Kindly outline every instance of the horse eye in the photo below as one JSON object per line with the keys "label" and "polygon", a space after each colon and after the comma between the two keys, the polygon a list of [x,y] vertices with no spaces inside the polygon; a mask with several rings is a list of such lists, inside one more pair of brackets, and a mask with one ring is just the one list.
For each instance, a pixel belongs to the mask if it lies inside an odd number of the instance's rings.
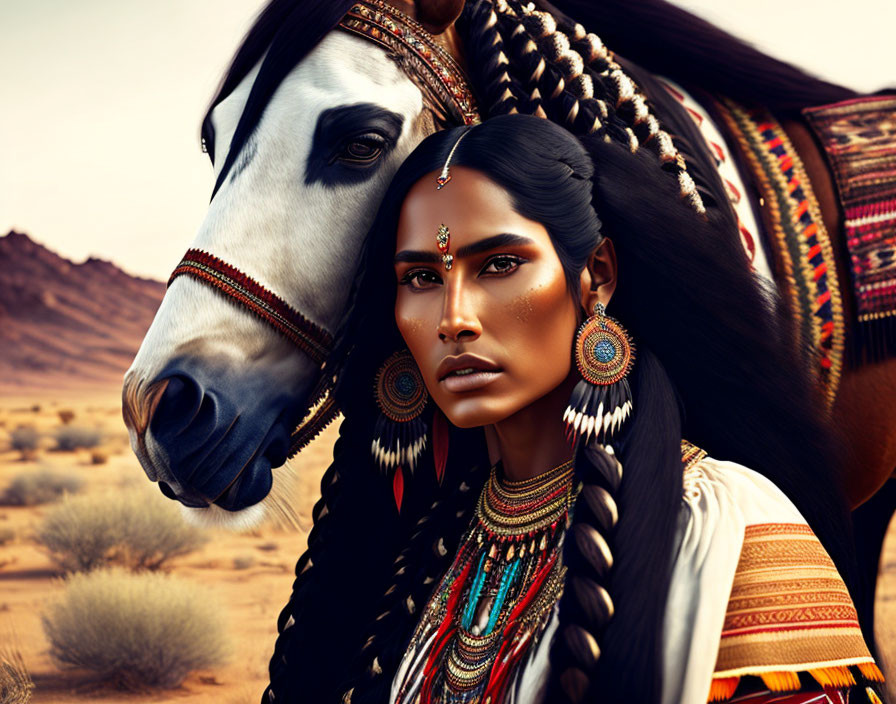
{"label": "horse eye", "polygon": [[338,156],[338,160],[357,165],[366,165],[371,163],[380,157],[386,146],[386,142],[380,135],[373,133],[355,137],[344,143]]}

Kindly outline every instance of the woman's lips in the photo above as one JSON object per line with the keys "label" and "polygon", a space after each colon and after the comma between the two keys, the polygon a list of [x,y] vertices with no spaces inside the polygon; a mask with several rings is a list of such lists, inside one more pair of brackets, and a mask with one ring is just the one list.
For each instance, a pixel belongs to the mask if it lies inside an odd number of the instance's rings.
{"label": "woman's lips", "polygon": [[464,353],[457,356],[445,357],[438,366],[436,374],[440,384],[449,392],[466,392],[480,389],[495,381],[503,371],[498,365],[487,359],[471,353]]}
{"label": "woman's lips", "polygon": [[455,393],[472,391],[480,389],[488,385],[497,379],[502,372],[499,370],[485,370],[468,368],[455,371],[441,379],[440,383],[447,391]]}

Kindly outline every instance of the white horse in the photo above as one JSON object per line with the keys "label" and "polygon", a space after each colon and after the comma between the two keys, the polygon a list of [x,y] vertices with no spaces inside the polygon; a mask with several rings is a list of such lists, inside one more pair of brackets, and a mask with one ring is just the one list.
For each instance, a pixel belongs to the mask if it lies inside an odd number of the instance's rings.
{"label": "white horse", "polygon": [[[373,43],[345,32],[332,31],[289,73],[270,99],[259,124],[215,194],[192,246],[231,262],[332,334],[342,314],[357,265],[356,255],[388,183],[401,162],[435,126],[420,91],[403,70]],[[251,525],[261,517],[260,501],[271,490],[271,469],[285,462],[290,433],[300,419],[321,367],[263,322],[241,310],[211,288],[186,276],[173,281],[125,378],[123,396],[132,447],[150,478],[158,482],[167,496],[180,499],[197,519]],[[214,133],[213,162],[218,176],[259,70],[257,65],[210,114]]]}

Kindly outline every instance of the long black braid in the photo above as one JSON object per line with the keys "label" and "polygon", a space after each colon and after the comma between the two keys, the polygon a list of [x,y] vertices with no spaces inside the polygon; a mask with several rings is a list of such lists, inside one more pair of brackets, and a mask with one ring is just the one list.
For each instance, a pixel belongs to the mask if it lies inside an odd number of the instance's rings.
{"label": "long black braid", "polygon": [[[487,117],[515,112],[544,116],[577,135],[591,134],[625,144],[633,151],[643,145],[657,156],[661,166],[678,181],[682,195],[699,214],[707,209],[673,137],[661,126],[645,95],[595,34],[557,12],[553,14],[525,7],[516,0],[471,0],[456,23],[469,53],[487,66],[506,65],[507,71],[484,71],[471,78],[478,95],[483,97],[481,108]],[[722,199],[726,209],[731,207]]]}
{"label": "long black braid", "polygon": [[[353,667],[353,673],[341,686],[343,704],[377,704],[388,700],[394,674],[403,656],[412,633],[438,582],[453,560],[463,534],[470,522],[475,504],[488,473],[487,455],[479,433],[472,433],[454,429],[451,444],[450,468],[445,474],[455,488],[433,500],[427,511],[417,521],[410,539],[394,562],[392,579],[376,610],[377,614],[369,628],[367,637]],[[432,471],[432,462],[424,461],[416,473]]]}
{"label": "long black braid", "polygon": [[396,512],[388,485],[371,465],[369,454],[369,429],[373,425],[367,408],[353,408],[343,421],[334,451],[334,460],[321,481],[321,496],[313,510],[314,525],[308,537],[308,548],[298,561],[292,593],[278,620],[278,637],[269,667],[271,680],[263,698],[263,702],[334,701],[338,686],[348,675],[350,665],[363,643],[368,622],[374,617],[376,607],[391,575],[390,564],[405,541],[409,522],[421,514],[418,502],[408,498],[402,517]]}
{"label": "long black braid", "polygon": [[[673,386],[661,364],[643,344],[630,378],[636,411],[620,439],[605,448],[597,444],[579,444],[575,462],[577,478],[583,485],[573,510],[573,521],[565,537],[563,558],[568,571],[558,613],[559,624],[550,654],[551,666],[546,703],[595,701],[618,702],[658,702],[661,697],[663,629],[675,528],[682,494],[681,433],[680,413]],[[656,581],[656,589],[632,588],[648,579]],[[652,565],[652,574],[645,574],[645,565]]]}

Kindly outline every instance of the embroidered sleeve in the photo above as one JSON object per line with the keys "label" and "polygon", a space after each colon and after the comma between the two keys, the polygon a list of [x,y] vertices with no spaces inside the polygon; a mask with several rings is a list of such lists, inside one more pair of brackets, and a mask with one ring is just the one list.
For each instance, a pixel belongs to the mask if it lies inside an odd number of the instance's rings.
{"label": "embroidered sleeve", "polygon": [[815,697],[827,696],[839,704],[838,691],[866,687],[859,680],[882,681],[882,677],[864,642],[851,599],[833,563],[793,503],[767,477],[736,463],[716,460],[692,448],[685,456],[684,488],[664,627],[663,704],[703,704],[708,701],[734,702],[748,694],[750,704],[759,704],[767,693],[773,701],[790,702],[789,693],[805,693],[811,688]]}
{"label": "embroidered sleeve", "polygon": [[798,673],[807,673],[823,687],[846,688],[857,684],[856,673],[871,681],[882,681],[882,676],[867,648],[858,623],[856,610],[844,584],[833,563],[809,526],[803,523],[762,523],[747,526],[723,626],[709,701],[723,701],[731,698],[744,675],[757,675],[771,692],[797,691],[804,688]]}

